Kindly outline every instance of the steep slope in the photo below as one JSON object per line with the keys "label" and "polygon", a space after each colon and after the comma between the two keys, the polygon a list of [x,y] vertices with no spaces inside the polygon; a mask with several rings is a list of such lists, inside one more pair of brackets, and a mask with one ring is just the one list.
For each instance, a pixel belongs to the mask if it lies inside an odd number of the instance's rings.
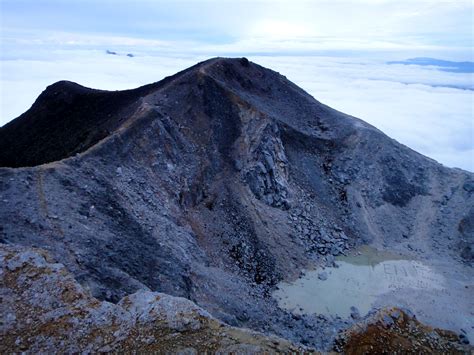
{"label": "steep slope", "polygon": [[153,91],[158,89],[177,76],[171,76],[158,83],[147,85],[134,90],[114,91],[94,90],[69,81],[60,81],[48,87],[37,99],[30,110],[0,128],[0,152],[0,166],[15,167],[38,165],[62,159],[84,151],[100,141],[114,131],[125,121],[132,116],[141,103],[141,98]]}
{"label": "steep slope", "polygon": [[[312,314],[298,317],[279,308],[269,294],[280,280],[298,277],[301,269],[332,264],[335,257],[362,243],[400,251],[427,260],[438,258],[455,263],[472,262],[473,174],[455,169],[449,169],[399,144],[368,124],[323,105],[279,74],[243,59],[216,58],[202,63],[153,85],[126,92],[98,92],[76,87],[55,89],[60,83],[47,89],[29,111],[0,131],[0,144],[8,145],[8,150],[0,149],[0,163],[17,168],[0,168],[2,242],[44,248],[71,271],[79,282],[101,300],[116,302],[141,288],[190,299],[226,323],[276,334],[292,340],[323,348],[348,321],[325,319]],[[81,100],[57,104],[54,92],[60,97],[78,96]],[[53,131],[48,130],[53,122],[59,122]],[[58,110],[43,109],[58,106]]]}

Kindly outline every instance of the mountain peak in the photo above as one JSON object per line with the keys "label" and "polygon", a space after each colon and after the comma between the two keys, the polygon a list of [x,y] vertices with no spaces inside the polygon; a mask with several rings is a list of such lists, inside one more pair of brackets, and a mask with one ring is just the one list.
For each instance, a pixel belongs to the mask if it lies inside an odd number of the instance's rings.
{"label": "mountain peak", "polygon": [[[332,317],[322,318],[311,312],[301,316],[272,297],[279,284],[299,277],[302,285],[310,279],[301,278],[301,270],[329,268],[319,281],[334,276],[335,257],[351,254],[362,244],[383,250],[380,255],[396,262],[402,254],[409,261],[426,263],[426,267],[407,269],[389,264],[374,280],[395,285],[393,297],[379,298],[385,304],[391,299],[408,299],[420,313],[436,317],[436,324],[468,329],[465,323],[469,290],[464,266],[474,261],[473,229],[474,211],[474,175],[460,170],[449,169],[405,147],[368,124],[322,104],[280,74],[243,59],[213,58],[153,84],[127,91],[105,91],[89,89],[70,82],[59,82],[49,87],[26,113],[0,129],[0,167],[0,187],[2,204],[0,208],[0,243],[45,248],[57,262],[62,263],[95,298],[115,303],[139,290],[155,291],[191,300],[225,323],[271,333],[329,351],[336,332],[355,320]],[[441,275],[457,280],[449,284],[453,297],[414,281],[434,277],[428,270],[439,270]],[[441,317],[429,307],[439,301],[453,308]],[[405,283],[416,286],[416,292],[406,292]],[[355,292],[365,281],[352,280]],[[340,292],[349,284],[345,278]],[[328,286],[328,296],[336,291]],[[38,165],[59,160],[57,164]],[[412,270],[419,278],[411,278]]]}
{"label": "mountain peak", "polygon": [[[108,91],[92,89],[70,81],[59,81],[47,87],[29,110],[16,119],[0,128],[0,166],[15,167],[32,166],[66,158],[75,154],[83,152],[114,132],[143,104],[142,99],[150,95],[159,96],[165,94],[178,96],[185,86],[188,93],[195,93],[193,88],[198,87],[212,95],[216,83],[243,100],[251,100],[251,96],[272,99],[273,93],[273,102],[281,101],[278,92],[287,94],[288,89],[297,88],[288,81],[283,83],[279,75],[274,72],[250,62],[245,58],[225,58],[217,57],[205,61],[155,83],[131,90],[119,91]],[[208,89],[199,76],[205,76],[214,81]],[[149,103],[153,106],[159,106],[152,98]],[[300,88],[298,93],[294,100],[299,100],[299,94],[304,92]],[[176,92],[172,93],[175,86]]]}

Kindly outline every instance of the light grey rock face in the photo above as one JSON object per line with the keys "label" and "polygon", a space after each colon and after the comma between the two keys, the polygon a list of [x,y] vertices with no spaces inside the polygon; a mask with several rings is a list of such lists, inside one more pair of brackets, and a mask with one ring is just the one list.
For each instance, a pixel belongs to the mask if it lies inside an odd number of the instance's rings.
{"label": "light grey rock face", "polygon": [[[456,169],[448,169],[394,141],[370,125],[325,106],[277,73],[252,63],[220,58],[205,62],[160,82],[135,90],[116,93],[91,90],[72,83],[57,83],[43,93],[30,111],[0,130],[0,146],[8,141],[8,149],[0,149],[0,163],[17,168],[0,168],[0,237],[2,243],[44,248],[70,271],[82,286],[99,299],[117,303],[124,297],[140,290],[157,291],[189,299],[228,324],[248,327],[321,347],[327,346],[338,328],[345,324],[309,316],[296,319],[280,309],[269,295],[278,281],[297,277],[301,269],[334,263],[334,257],[347,252],[357,245],[370,243],[379,248],[395,250],[425,259],[440,258],[455,263],[472,262],[473,174]],[[66,129],[83,123],[87,122],[87,130]]]}
{"label": "light grey rock face", "polygon": [[234,159],[239,162],[239,170],[242,170],[242,177],[256,197],[265,201],[268,205],[276,207],[287,207],[289,194],[288,175],[288,162],[280,135],[279,127],[275,122],[259,112],[238,104],[239,110],[239,115],[242,127],[240,136],[234,144]]}

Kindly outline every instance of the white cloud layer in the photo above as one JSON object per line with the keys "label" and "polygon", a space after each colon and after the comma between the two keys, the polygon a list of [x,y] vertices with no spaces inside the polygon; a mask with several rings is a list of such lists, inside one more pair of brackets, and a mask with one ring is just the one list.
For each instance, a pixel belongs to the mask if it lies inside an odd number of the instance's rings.
{"label": "white cloud layer", "polygon": [[[473,150],[473,90],[451,88],[453,87],[473,88],[473,74],[443,72],[436,68],[410,65],[388,65],[380,59],[366,59],[346,57],[314,56],[248,56],[251,60],[280,72],[310,93],[318,100],[334,108],[365,120],[404,144],[446,165],[474,171]],[[102,50],[67,50],[39,51],[30,59],[5,59],[1,61],[0,93],[1,107],[0,126],[24,112],[47,85],[60,80],[71,80],[89,87],[114,90],[132,88],[159,80],[209,57],[204,55],[168,53],[164,56],[142,55],[131,58],[125,56],[127,51],[120,51],[118,56],[108,55]]]}

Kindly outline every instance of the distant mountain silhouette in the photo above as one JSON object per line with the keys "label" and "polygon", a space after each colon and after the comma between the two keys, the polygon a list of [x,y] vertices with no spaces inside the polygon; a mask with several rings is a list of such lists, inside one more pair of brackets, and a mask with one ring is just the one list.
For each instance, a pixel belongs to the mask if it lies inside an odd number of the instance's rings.
{"label": "distant mountain silhouette", "polygon": [[474,73],[474,62],[467,61],[461,62],[442,60],[434,58],[414,58],[401,61],[391,61],[386,63],[391,64],[415,65],[424,66],[433,66],[438,67],[442,71],[457,73]]}

